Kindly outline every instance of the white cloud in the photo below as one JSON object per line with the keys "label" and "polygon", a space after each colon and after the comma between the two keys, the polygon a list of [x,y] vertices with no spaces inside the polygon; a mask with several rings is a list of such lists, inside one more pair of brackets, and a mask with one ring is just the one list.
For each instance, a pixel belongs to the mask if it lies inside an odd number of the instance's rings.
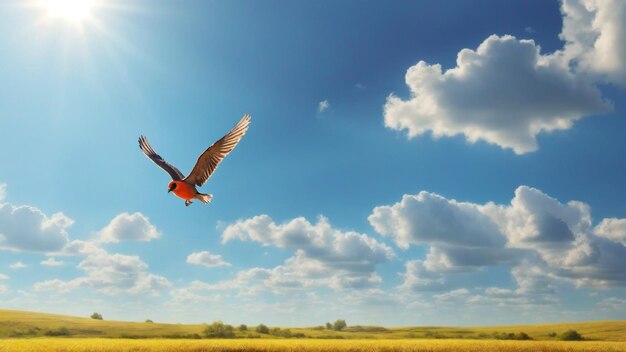
{"label": "white cloud", "polygon": [[63,256],[90,256],[98,254],[106,254],[106,251],[99,246],[99,242],[95,241],[73,240],[69,242],[59,251],[51,253],[52,255]]}
{"label": "white cloud", "polygon": [[5,285],[0,285],[0,294],[4,294],[8,292],[8,287]]}
{"label": "white cloud", "polygon": [[221,242],[226,243],[233,240],[252,241],[258,242],[265,246],[295,249],[295,254],[280,265],[271,269],[255,268],[238,273],[236,278],[207,286],[213,289],[245,288],[250,293],[265,289],[278,293],[290,290],[314,287],[324,287],[336,289],[369,287],[378,285],[383,279],[375,273],[376,265],[393,259],[394,253],[390,247],[363,234],[349,231],[345,232],[332,227],[326,218],[322,217],[314,225],[301,216],[282,224],[276,224],[268,215],[262,215],[239,221],[224,228]]}
{"label": "white cloud", "polygon": [[45,260],[40,262],[41,265],[44,266],[50,267],[63,266],[65,262],[56,260],[54,257],[49,257],[49,258]]}
{"label": "white cloud", "polygon": [[423,265],[425,270],[436,271],[461,271],[474,270],[480,267],[515,263],[521,259],[521,252],[516,249],[506,248],[507,240],[490,218],[483,213],[479,205],[447,199],[434,193],[421,192],[417,195],[404,195],[401,201],[393,205],[376,207],[368,218],[370,223],[379,234],[392,237],[401,248],[408,248],[410,244],[417,245],[426,244],[431,246]]}
{"label": "white cloud", "polygon": [[437,301],[455,301],[464,299],[468,299],[467,298],[470,292],[467,289],[463,288],[459,288],[461,289],[457,289],[443,293],[434,295],[433,298]]}
{"label": "white cloud", "polygon": [[28,267],[29,266],[20,261],[14,263],[9,266],[10,268],[16,270],[23,269]]}
{"label": "white cloud", "polygon": [[615,297],[609,297],[597,303],[598,306],[604,309],[607,309],[613,311],[625,311],[626,309],[626,299]]}
{"label": "white cloud", "polygon": [[213,268],[223,266],[231,266],[231,264],[223,260],[222,255],[214,255],[207,251],[200,251],[202,252],[197,252],[190,254],[187,258],[186,262],[191,264],[200,265],[209,268]]}
{"label": "white cloud", "polygon": [[399,246],[406,248],[411,245],[428,245],[428,251],[425,260],[407,261],[403,287],[419,290],[441,289],[446,287],[446,273],[471,270],[495,266],[513,266],[511,274],[518,286],[516,294],[528,294],[549,295],[554,293],[558,282],[569,282],[579,286],[626,286],[626,274],[622,269],[626,264],[626,247],[607,234],[618,233],[622,223],[610,219],[602,221],[595,229],[592,225],[590,206],[578,201],[571,201],[564,204],[536,189],[520,185],[515,192],[515,196],[508,205],[498,205],[491,202],[483,205],[450,200],[432,193],[422,192],[417,195],[405,195],[399,203],[375,208],[368,219],[377,232],[393,238]]}
{"label": "white cloud", "polygon": [[481,140],[503,147],[512,149],[517,155],[537,150],[536,136],[540,133],[571,128],[574,122],[582,117],[609,112],[612,106],[602,99],[599,90],[582,77],[572,73],[567,66],[557,64],[541,54],[538,46],[531,40],[519,40],[511,36],[500,36],[491,35],[476,50],[464,49],[458,53],[457,66],[444,72],[440,64],[430,65],[422,61],[408,69],[405,79],[412,95],[407,101],[393,95],[388,97],[384,110],[384,119],[386,127],[397,130],[407,130],[409,139],[430,131],[435,138],[462,134],[471,143]]}
{"label": "white cloud", "polygon": [[96,290],[101,293],[109,295],[130,294],[146,294],[157,295],[160,289],[172,286],[166,278],[148,272],[148,265],[137,256],[132,256],[120,254],[110,254],[103,251],[86,257],[78,266],[87,275],[67,281],[56,279],[39,282],[34,285],[35,291],[44,291],[67,292],[83,287]]}
{"label": "white cloud", "polygon": [[225,229],[222,236],[222,244],[234,239],[259,242],[265,246],[271,246],[296,249],[300,253],[299,257],[308,260],[316,261],[321,265],[332,269],[356,273],[368,273],[374,271],[376,264],[388,261],[394,256],[393,250],[386,245],[366,235],[350,231],[344,232],[332,227],[325,217],[320,217],[314,225],[301,216],[283,224],[277,224],[267,215],[261,215],[248,219],[238,221]]}
{"label": "white cloud", "polygon": [[438,289],[444,287],[445,281],[444,276],[439,272],[432,270],[428,270],[425,266],[423,261],[419,260],[410,260],[405,263],[405,272],[403,275],[403,282],[402,287],[407,289],[416,291]]}
{"label": "white cloud", "polygon": [[[539,133],[572,128],[575,121],[585,117],[606,113],[612,109],[612,105],[602,98],[595,84],[610,83],[626,87],[626,3],[621,0],[562,0],[563,27],[559,37],[566,42],[562,49],[550,54],[541,54],[539,46],[531,40],[518,40],[511,36],[489,36],[476,50],[464,49],[458,53],[456,67],[443,71],[439,64],[430,65],[422,61],[408,69],[405,79],[412,95],[407,101],[390,94],[385,107],[384,118],[386,127],[397,130],[407,130],[409,139],[430,132],[435,137],[462,135],[471,143],[481,140],[512,150],[518,155],[538,149],[536,137]],[[535,31],[527,27],[528,34]]]}
{"label": "white cloud", "polygon": [[50,252],[61,249],[68,241],[68,234],[65,230],[73,224],[73,220],[69,218],[62,213],[56,213],[49,217],[40,210],[34,207],[28,206],[16,206],[6,203],[0,205],[0,249],[19,251]]}
{"label": "white cloud", "polygon": [[325,111],[329,108],[330,108],[330,104],[328,100],[322,100],[324,101],[320,101],[318,105],[318,111],[321,113]]}
{"label": "white cloud", "polygon": [[611,240],[615,242],[619,242],[626,246],[626,219],[608,218],[602,220],[595,228],[595,233],[599,236],[604,237]]}
{"label": "white cloud", "polygon": [[141,213],[136,212],[132,214],[126,213],[122,213],[118,215],[105,227],[100,232],[100,240],[103,242],[115,243],[127,241],[149,241],[160,237],[160,233],[153,224],[151,224],[148,218]]}
{"label": "white cloud", "polygon": [[8,186],[4,183],[0,183],[0,202],[4,201],[6,198],[6,186]]}
{"label": "white cloud", "polygon": [[0,274],[0,280],[8,280],[9,278],[10,277],[4,274]]}
{"label": "white cloud", "polygon": [[581,73],[591,76],[595,79],[626,86],[626,3],[621,0],[563,0],[561,10],[563,17],[563,27],[560,37],[566,41],[564,49],[559,53]]}

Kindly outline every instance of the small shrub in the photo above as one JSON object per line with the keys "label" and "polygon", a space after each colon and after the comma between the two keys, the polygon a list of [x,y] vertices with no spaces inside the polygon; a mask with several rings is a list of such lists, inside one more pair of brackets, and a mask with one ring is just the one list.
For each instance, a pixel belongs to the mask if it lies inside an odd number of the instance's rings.
{"label": "small shrub", "polygon": [[328,321],[325,325],[325,326],[327,330],[331,330],[333,327],[331,323],[329,322]]}
{"label": "small shrub", "polygon": [[325,328],[326,327],[319,325],[321,326],[316,326],[311,328],[311,330],[324,330]]}
{"label": "small shrub", "polygon": [[269,334],[269,329],[266,325],[262,324],[260,324],[255,328],[256,332],[265,334]]}
{"label": "small shrub", "polygon": [[575,330],[568,330],[559,336],[560,341],[561,340],[566,341],[580,341],[584,339],[581,334],[580,334]]}
{"label": "small shrub", "polygon": [[550,333],[546,336],[552,337],[553,337],[553,338],[557,336],[557,333],[556,332],[552,332]]}
{"label": "small shrub", "polygon": [[92,319],[103,320],[103,318],[101,314],[96,312],[95,312],[90,316]]}
{"label": "small shrub", "polygon": [[271,329],[270,334],[274,336],[286,338],[303,338],[307,336],[305,334],[300,332],[296,333],[292,333],[291,330],[287,329],[286,329],[275,328]]}
{"label": "small shrub", "polygon": [[342,331],[351,332],[385,332],[389,330],[385,328],[377,326],[364,326],[356,325],[354,326],[347,327],[342,330]]}
{"label": "small shrub", "polygon": [[71,334],[69,330],[65,327],[61,327],[61,328],[51,330],[47,330],[44,334],[47,336],[68,336]]}
{"label": "small shrub", "polygon": [[149,337],[147,335],[131,334],[127,333],[123,333],[119,335],[119,338],[128,339],[145,339]]}
{"label": "small shrub", "polygon": [[[499,340],[532,340],[532,336],[531,338],[527,333],[521,332],[517,334],[510,332],[511,333],[501,332],[497,332],[493,333],[492,337]],[[483,336],[478,335],[482,338]]]}
{"label": "small shrub", "polygon": [[147,323],[152,323],[154,322],[150,319],[148,319],[144,322]]}
{"label": "small shrub", "polygon": [[199,334],[195,333],[193,334],[174,334],[164,335],[160,336],[163,338],[174,339],[200,339],[202,338]]}
{"label": "small shrub", "polygon": [[238,328],[239,331],[247,331],[248,329],[247,325],[243,324],[241,324]]}
{"label": "small shrub", "polygon": [[206,327],[203,332],[206,337],[211,338],[231,338],[235,337],[234,328],[232,325],[225,324],[220,321],[216,321]]}
{"label": "small shrub", "polygon": [[19,337],[32,336],[36,336],[40,330],[38,327],[28,327],[30,328],[18,329],[14,330],[10,332],[9,331],[8,337]]}

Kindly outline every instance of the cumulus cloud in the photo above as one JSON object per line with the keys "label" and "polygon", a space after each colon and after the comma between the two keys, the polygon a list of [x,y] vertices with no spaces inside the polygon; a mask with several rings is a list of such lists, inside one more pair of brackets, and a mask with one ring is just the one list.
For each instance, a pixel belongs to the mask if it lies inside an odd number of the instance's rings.
{"label": "cumulus cloud", "polygon": [[0,202],[4,201],[6,197],[6,184],[4,183],[0,183]]}
{"label": "cumulus cloud", "polygon": [[0,294],[4,294],[8,292],[8,287],[5,285],[0,285]]}
{"label": "cumulus cloud", "polygon": [[320,101],[318,105],[318,111],[321,113],[325,111],[329,108],[330,108],[330,104],[328,100],[322,100],[324,101]]}
{"label": "cumulus cloud", "polygon": [[343,270],[351,272],[371,272],[375,270],[375,265],[390,260],[394,255],[393,250],[388,246],[364,234],[349,231],[345,232],[333,228],[325,217],[320,217],[315,225],[303,218],[299,217],[283,224],[277,224],[267,215],[260,215],[249,219],[238,221],[225,229],[222,236],[222,244],[235,239],[259,242],[265,246],[271,246],[296,249],[299,253],[301,258],[310,259],[335,270]]}
{"label": "cumulus cloud", "polygon": [[370,223],[379,234],[392,237],[401,248],[408,248],[410,244],[416,245],[425,244],[430,245],[430,249],[424,262],[420,264],[427,270],[436,271],[463,271],[472,270],[485,266],[514,263],[520,259],[522,253],[517,249],[506,248],[507,239],[502,234],[497,226],[488,216],[483,213],[480,205],[447,199],[434,193],[421,192],[417,195],[404,195],[401,201],[393,205],[376,207],[368,218]]}
{"label": "cumulus cloud", "polygon": [[626,2],[619,0],[563,0],[561,10],[563,17],[563,27],[560,37],[566,41],[565,47],[559,54],[574,65],[576,70],[597,79],[616,84],[626,87]]}
{"label": "cumulus cloud", "polygon": [[62,249],[68,241],[68,234],[65,230],[73,224],[73,220],[69,218],[62,213],[56,213],[51,216],[48,216],[38,209],[30,206],[16,206],[6,203],[0,205],[0,249],[16,251],[49,252]]}
{"label": "cumulus cloud", "polygon": [[412,95],[407,101],[393,95],[388,97],[384,110],[384,122],[387,127],[396,130],[406,130],[410,139],[430,131],[434,137],[462,135],[472,143],[481,140],[510,149],[519,154],[537,150],[536,136],[541,132],[568,129],[581,117],[609,112],[612,106],[602,99],[599,90],[582,77],[573,74],[567,66],[555,64],[541,55],[539,47],[531,40],[519,40],[511,36],[493,36],[486,39],[476,50],[464,49],[458,54],[456,67],[443,71],[440,64],[430,65],[422,60],[407,71],[405,79]]}
{"label": "cumulus cloud", "polygon": [[462,135],[471,143],[481,140],[512,150],[519,155],[538,149],[536,137],[539,133],[568,129],[579,119],[612,111],[612,105],[602,98],[596,84],[610,82],[626,88],[626,4],[620,0],[564,0],[561,7],[563,27],[559,37],[566,42],[562,49],[550,54],[543,54],[533,40],[519,40],[509,35],[501,36],[492,35],[483,41],[476,50],[464,49],[458,53],[455,67],[445,70],[438,64],[431,65],[421,61],[407,70],[405,80],[412,96],[404,100],[392,94],[388,98],[383,112],[386,127],[397,130],[406,130],[410,139],[428,132],[435,137]]}
{"label": "cumulus cloud", "polygon": [[422,260],[410,260],[405,263],[405,271],[403,275],[403,282],[402,287],[407,289],[419,291],[425,290],[438,289],[443,287],[445,283],[444,276],[439,272],[427,269]]}
{"label": "cumulus cloud", "polygon": [[393,250],[388,246],[364,234],[348,231],[343,231],[333,228],[326,218],[322,217],[314,225],[301,216],[282,224],[277,224],[267,215],[261,215],[238,221],[226,227],[222,236],[222,242],[225,243],[233,240],[252,241],[260,243],[264,246],[270,246],[293,249],[296,253],[282,264],[272,269],[255,268],[250,272],[242,272],[233,280],[220,283],[213,287],[244,287],[250,280],[257,280],[260,288],[268,288],[275,292],[308,287],[330,287],[335,289],[372,287],[379,284],[382,280],[375,272],[376,265],[391,260],[394,256]]}
{"label": "cumulus cloud", "polygon": [[39,263],[43,266],[52,267],[63,266],[65,262],[56,260],[54,257],[49,257],[49,258]]}
{"label": "cumulus cloud", "polygon": [[9,278],[10,277],[4,274],[0,274],[0,280],[8,280]]}
{"label": "cumulus cloud", "polygon": [[209,268],[213,268],[223,266],[231,266],[231,264],[223,260],[222,255],[214,255],[207,251],[200,251],[202,252],[197,252],[190,254],[187,258],[186,263],[193,264],[203,266]]}
{"label": "cumulus cloud", "polygon": [[151,224],[148,218],[140,212],[136,212],[132,214],[126,213],[122,213],[118,215],[105,227],[100,232],[100,240],[103,242],[115,243],[127,241],[141,241],[146,242],[160,237],[160,233],[153,224]]}
{"label": "cumulus cloud", "polygon": [[605,219],[595,229],[592,225],[591,209],[588,205],[579,201],[570,201],[564,204],[536,189],[525,186],[519,186],[510,204],[500,205],[492,203],[478,204],[450,200],[434,193],[422,192],[417,195],[405,195],[400,202],[389,206],[376,207],[368,219],[378,233],[391,237],[403,248],[413,245],[426,245],[429,249],[424,260],[407,261],[403,287],[421,290],[445,287],[446,273],[454,271],[465,271],[494,266],[512,266],[511,274],[517,285],[516,294],[529,294],[548,295],[556,291],[555,281],[569,282],[579,286],[626,286],[626,274],[622,269],[626,264],[626,248],[620,241],[621,220]]}
{"label": "cumulus cloud", "polygon": [[131,294],[150,294],[157,295],[160,289],[172,286],[166,278],[148,272],[148,265],[137,256],[132,256],[120,254],[112,254],[102,251],[88,256],[78,264],[78,269],[85,271],[85,276],[66,281],[55,279],[34,283],[34,291],[68,292],[80,288],[89,288],[108,295]]}
{"label": "cumulus cloud", "polygon": [[598,236],[602,236],[615,242],[619,242],[626,246],[626,219],[606,218],[601,221],[595,228],[595,231]]}

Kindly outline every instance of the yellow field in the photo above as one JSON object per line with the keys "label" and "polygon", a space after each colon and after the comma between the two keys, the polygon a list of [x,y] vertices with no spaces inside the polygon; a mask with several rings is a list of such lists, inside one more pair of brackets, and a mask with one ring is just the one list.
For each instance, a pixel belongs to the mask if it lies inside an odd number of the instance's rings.
{"label": "yellow field", "polygon": [[262,352],[285,351],[329,351],[372,352],[376,351],[387,352],[487,352],[491,351],[508,352],[588,352],[626,352],[626,342],[591,342],[526,341],[464,340],[431,340],[427,339],[413,340],[400,339],[390,340],[353,340],[266,339],[193,340],[144,339],[140,340],[79,338],[36,338],[34,339],[8,339],[0,340],[0,352],[118,352],[204,352],[241,351]]}
{"label": "yellow field", "polygon": [[[626,341],[626,320],[605,321],[504,326],[482,327],[395,327],[381,328],[349,326],[345,331],[322,330],[309,328],[289,328],[291,332],[304,334],[307,338],[322,339],[354,339],[358,340],[371,339],[493,339],[494,333],[514,333],[525,332],[535,340],[544,340],[553,341],[558,339],[549,335],[552,333],[559,334],[571,328],[582,334],[585,339],[608,341]],[[0,339],[18,337],[30,339],[44,336],[46,331],[63,328],[68,330],[71,338],[78,337],[87,338],[98,337],[115,338],[119,337],[164,338],[183,337],[196,334],[201,336],[204,328],[203,324],[170,324],[100,320],[41,313],[0,309]],[[253,326],[247,332],[236,331],[236,338],[256,337],[262,339],[277,339],[274,335],[256,333]]]}

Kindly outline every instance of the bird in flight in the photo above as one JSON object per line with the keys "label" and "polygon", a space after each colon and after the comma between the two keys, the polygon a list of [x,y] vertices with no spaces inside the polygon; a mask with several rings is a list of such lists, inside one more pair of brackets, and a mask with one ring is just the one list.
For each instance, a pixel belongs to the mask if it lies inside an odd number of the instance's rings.
{"label": "bird in flight", "polygon": [[168,193],[172,192],[177,196],[185,200],[185,205],[188,206],[192,203],[192,199],[197,199],[206,204],[210,202],[212,198],[212,194],[204,194],[197,191],[196,186],[201,186],[206,182],[216,169],[220,162],[234,149],[248,129],[251,117],[246,113],[239,122],[235,125],[233,129],[203,152],[198,159],[190,174],[186,177],[175,167],[167,162],[159,155],[154,151],[143,134],[139,139],[139,145],[144,154],[150,158],[153,162],[168,173],[172,179],[168,186]]}

